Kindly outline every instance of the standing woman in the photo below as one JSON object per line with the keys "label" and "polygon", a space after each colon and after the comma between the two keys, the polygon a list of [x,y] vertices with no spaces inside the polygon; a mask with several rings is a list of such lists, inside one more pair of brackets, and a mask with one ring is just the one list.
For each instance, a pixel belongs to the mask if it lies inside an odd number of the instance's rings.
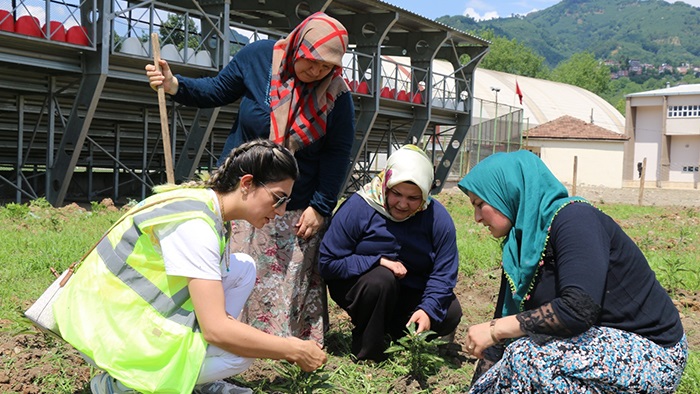
{"label": "standing woman", "polygon": [[283,212],[298,171],[292,152],[268,140],[257,140],[235,148],[208,181],[165,186],[163,191],[144,200],[122,217],[84,258],[54,304],[54,314],[62,337],[105,372],[94,377],[91,382],[92,393],[193,393],[214,393],[247,392],[220,380],[247,370],[254,358],[285,359],[310,372],[325,363],[326,356],[317,343],[292,337],[283,338],[267,334],[236,320],[255,283],[255,262],[248,256],[229,247],[228,229],[230,220],[244,220],[259,229]]}
{"label": "standing woman", "polygon": [[445,207],[430,196],[434,175],[432,163],[425,153],[415,145],[406,145],[389,156],[385,169],[359,191],[347,199],[336,212],[322,242],[319,262],[321,275],[326,279],[331,297],[351,316],[353,325],[351,350],[356,359],[380,361],[385,358],[385,336],[395,339],[404,336],[407,324],[417,324],[416,332],[431,330],[442,336],[453,333],[462,315],[461,307],[453,291],[456,282],[459,263],[455,226]]}
{"label": "standing woman", "polygon": [[255,327],[276,335],[292,335],[322,342],[325,312],[325,295],[323,284],[316,267],[320,239],[327,219],[335,208],[350,162],[349,156],[354,137],[354,108],[350,92],[342,76],[342,59],[348,43],[347,31],[340,22],[322,13],[315,13],[307,18],[284,39],[278,41],[262,40],[246,45],[216,77],[192,79],[173,75],[166,61],[161,61],[162,73],[156,72],[153,65],[145,66],[153,89],[161,85],[179,103],[199,107],[218,107],[240,100],[238,116],[224,147],[222,158],[233,148],[251,139],[268,138],[293,150],[300,168],[300,177],[296,182],[285,214],[260,230],[239,222],[235,223],[232,241],[258,262],[258,282],[244,313],[244,320]]}
{"label": "standing woman", "polygon": [[494,320],[470,327],[466,343],[468,351],[480,359],[470,393],[535,392],[560,393],[585,392],[673,393],[679,383],[687,361],[687,342],[678,312],[640,250],[615,221],[580,197],[569,197],[566,189],[538,157],[526,150],[512,153],[496,153],[478,164],[459,183],[460,189],[468,195],[474,207],[476,222],[488,227],[493,237],[502,238],[503,277]]}

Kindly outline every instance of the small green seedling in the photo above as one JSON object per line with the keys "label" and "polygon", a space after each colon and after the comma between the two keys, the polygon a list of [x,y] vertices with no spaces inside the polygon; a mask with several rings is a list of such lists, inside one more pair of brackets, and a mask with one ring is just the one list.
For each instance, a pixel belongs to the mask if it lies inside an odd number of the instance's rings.
{"label": "small green seedling", "polygon": [[322,389],[333,389],[334,387],[329,381],[330,375],[324,372],[324,366],[312,372],[308,372],[302,371],[300,367],[295,364],[290,363],[286,361],[282,361],[277,365],[272,366],[280,376],[284,383],[273,385],[273,389],[283,393],[296,394],[311,394],[317,390]]}
{"label": "small green seedling", "polygon": [[417,333],[414,323],[407,327],[408,334],[400,338],[387,349],[385,353],[393,355],[396,362],[401,365],[408,368],[410,375],[418,379],[422,379],[440,368],[446,362],[443,358],[437,355],[438,352],[437,347],[448,342],[439,338],[428,340],[429,338],[437,336],[435,332],[430,330]]}

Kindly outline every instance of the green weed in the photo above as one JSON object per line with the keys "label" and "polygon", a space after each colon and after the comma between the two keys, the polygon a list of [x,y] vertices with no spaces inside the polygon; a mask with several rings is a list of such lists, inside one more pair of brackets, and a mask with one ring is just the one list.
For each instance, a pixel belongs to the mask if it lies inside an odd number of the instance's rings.
{"label": "green weed", "polygon": [[663,258],[665,264],[658,268],[658,270],[661,274],[659,280],[664,287],[671,296],[673,298],[675,298],[678,290],[686,287],[686,278],[691,270],[687,268],[685,262],[678,258]]}
{"label": "green weed", "polygon": [[678,394],[693,394],[700,393],[700,352],[696,351],[690,351],[685,371],[677,391]]}
{"label": "green weed", "polygon": [[378,394],[391,392],[392,377],[377,371],[385,372],[389,368],[386,363],[382,363],[376,366],[363,365],[350,362],[343,362],[331,375],[329,381],[335,384],[337,390],[328,392],[334,394],[338,392],[347,393],[374,393]]}
{"label": "green weed", "polygon": [[283,383],[273,384],[272,388],[282,393],[297,394],[312,394],[315,390],[326,389],[331,390],[335,386],[328,382],[330,375],[324,371],[324,367],[312,372],[306,372],[296,365],[283,360],[273,367],[280,377]]}
{"label": "green weed", "polygon": [[27,205],[14,203],[10,203],[1,208],[0,210],[2,217],[12,220],[17,220],[25,218],[29,212],[29,208]]}
{"label": "green weed", "polygon": [[46,199],[45,197],[41,197],[33,200],[29,203],[31,207],[33,207],[41,209],[52,209],[53,207]]}
{"label": "green weed", "polygon": [[132,208],[138,204],[141,201],[130,198],[128,198],[127,201],[127,203],[121,208],[125,211]]}
{"label": "green weed", "polygon": [[411,324],[407,327],[408,334],[400,338],[384,352],[393,356],[395,362],[407,368],[410,375],[420,380],[424,379],[431,374],[438,370],[446,362],[443,358],[437,355],[438,346],[446,344],[447,342],[438,338],[431,340],[427,340],[431,337],[435,337],[436,333],[429,330],[418,333],[416,331],[415,324]]}
{"label": "green weed", "polygon": [[92,201],[90,202],[91,206],[91,211],[95,213],[98,213],[103,211],[106,210],[106,206],[96,201]]}

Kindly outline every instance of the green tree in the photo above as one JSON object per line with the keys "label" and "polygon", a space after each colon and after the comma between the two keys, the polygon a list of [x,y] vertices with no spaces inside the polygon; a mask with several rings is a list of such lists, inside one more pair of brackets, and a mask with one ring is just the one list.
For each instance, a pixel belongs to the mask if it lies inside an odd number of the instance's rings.
{"label": "green tree", "polygon": [[625,77],[610,81],[609,89],[606,94],[602,95],[603,98],[614,106],[621,114],[626,115],[626,100],[625,96],[628,94],[640,92],[645,90],[642,86],[626,77]]}
{"label": "green tree", "polygon": [[696,84],[700,83],[700,78],[696,77],[692,71],[690,71],[681,78],[680,83],[683,84]]}
{"label": "green tree", "polygon": [[530,77],[541,78],[548,78],[549,70],[545,63],[545,58],[536,54],[532,49],[520,43],[515,39],[510,40],[504,37],[495,36],[492,31],[488,31],[481,34],[482,37],[491,41],[489,51],[479,65],[482,68]]}
{"label": "green tree", "polygon": [[165,22],[160,26],[159,37],[162,45],[169,44],[174,44],[179,49],[183,49],[185,46],[186,31],[187,33],[187,47],[197,49],[200,45],[200,35],[197,28],[194,19],[184,16],[186,15],[171,14]]}
{"label": "green tree", "polygon": [[560,63],[552,72],[552,80],[577,86],[588,90],[596,94],[601,95],[606,93],[610,84],[610,71],[609,67],[595,59],[594,55],[589,52],[575,53],[571,58]]}

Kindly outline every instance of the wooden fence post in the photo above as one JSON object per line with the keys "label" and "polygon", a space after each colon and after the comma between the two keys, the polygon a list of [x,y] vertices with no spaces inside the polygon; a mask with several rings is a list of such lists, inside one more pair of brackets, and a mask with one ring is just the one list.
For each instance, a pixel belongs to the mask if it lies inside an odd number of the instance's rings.
{"label": "wooden fence post", "polygon": [[642,167],[640,177],[639,196],[638,201],[638,205],[642,205],[643,200],[644,188],[645,179],[646,163],[647,159],[645,156],[642,163]]}
{"label": "wooden fence post", "polygon": [[576,196],[577,190],[577,171],[578,157],[574,155],[573,174],[572,194],[572,195]]}

